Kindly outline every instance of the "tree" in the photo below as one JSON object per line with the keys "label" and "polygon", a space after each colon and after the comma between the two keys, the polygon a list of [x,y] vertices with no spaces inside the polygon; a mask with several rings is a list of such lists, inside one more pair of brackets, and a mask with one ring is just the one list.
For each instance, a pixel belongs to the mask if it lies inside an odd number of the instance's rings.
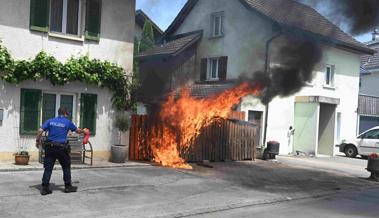
{"label": "tree", "polygon": [[152,23],[150,21],[146,21],[143,28],[142,37],[140,42],[139,51],[140,52],[142,52],[150,49],[153,48],[154,44],[154,35]]}

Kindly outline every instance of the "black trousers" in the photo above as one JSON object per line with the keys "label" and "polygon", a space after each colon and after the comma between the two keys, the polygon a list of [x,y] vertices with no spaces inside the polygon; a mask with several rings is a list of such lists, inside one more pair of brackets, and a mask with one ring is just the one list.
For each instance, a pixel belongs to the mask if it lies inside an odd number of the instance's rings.
{"label": "black trousers", "polygon": [[65,147],[61,146],[46,146],[45,149],[44,168],[44,172],[42,180],[42,186],[49,186],[50,180],[54,166],[54,165],[57,159],[58,160],[62,168],[63,172],[63,178],[65,185],[71,185],[71,159],[69,154],[69,150]]}

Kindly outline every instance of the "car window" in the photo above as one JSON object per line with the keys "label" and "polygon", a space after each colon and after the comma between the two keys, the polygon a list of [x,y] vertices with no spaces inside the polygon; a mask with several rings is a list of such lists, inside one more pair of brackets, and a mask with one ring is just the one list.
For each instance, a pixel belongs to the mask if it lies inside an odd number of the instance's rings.
{"label": "car window", "polygon": [[362,138],[367,139],[379,139],[379,130],[374,130],[370,131],[366,133],[362,136]]}

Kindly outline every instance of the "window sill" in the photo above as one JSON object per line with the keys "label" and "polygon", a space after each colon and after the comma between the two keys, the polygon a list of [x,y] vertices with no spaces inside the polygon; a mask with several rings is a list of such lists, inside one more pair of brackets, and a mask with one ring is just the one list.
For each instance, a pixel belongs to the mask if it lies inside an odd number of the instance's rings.
{"label": "window sill", "polygon": [[324,90],[325,89],[332,90],[336,90],[336,87],[334,86],[323,85]]}
{"label": "window sill", "polygon": [[207,82],[216,82],[221,80],[218,78],[216,79],[210,79],[204,80]]}
{"label": "window sill", "polygon": [[64,39],[80,42],[84,42],[84,37],[82,36],[77,36],[71,35],[60,33],[55,33],[49,32],[48,35],[50,37]]}
{"label": "window sill", "polygon": [[210,36],[209,38],[210,40],[214,39],[223,38],[224,36],[224,34],[216,36]]}

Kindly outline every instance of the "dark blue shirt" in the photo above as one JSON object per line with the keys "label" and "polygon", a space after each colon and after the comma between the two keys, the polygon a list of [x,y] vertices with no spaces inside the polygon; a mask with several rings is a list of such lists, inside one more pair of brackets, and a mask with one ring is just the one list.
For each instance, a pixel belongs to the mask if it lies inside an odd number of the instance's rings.
{"label": "dark blue shirt", "polygon": [[48,141],[50,141],[60,143],[65,143],[67,139],[67,135],[70,129],[72,131],[77,131],[77,128],[70,120],[63,116],[60,116],[55,118],[47,120],[41,127],[44,131],[48,131]]}

